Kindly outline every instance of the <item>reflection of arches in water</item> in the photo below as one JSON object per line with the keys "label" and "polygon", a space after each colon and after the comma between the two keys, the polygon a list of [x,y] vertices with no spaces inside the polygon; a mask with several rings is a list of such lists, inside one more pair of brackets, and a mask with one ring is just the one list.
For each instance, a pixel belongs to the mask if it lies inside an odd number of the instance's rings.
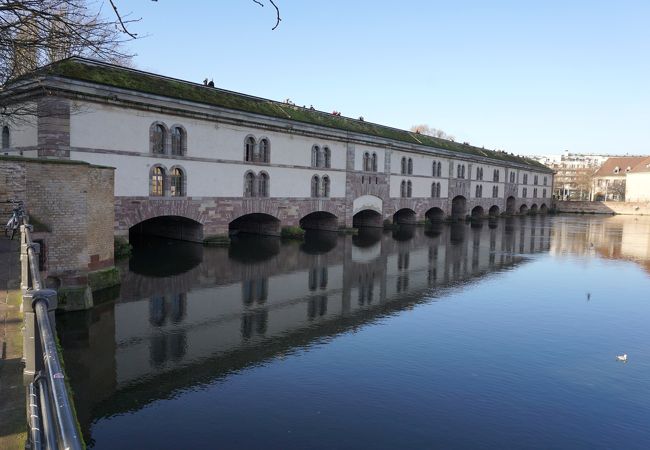
{"label": "reflection of arches in water", "polygon": [[425,214],[426,219],[431,223],[435,223],[442,222],[444,218],[444,212],[441,208],[435,207],[433,207],[428,210]]}
{"label": "reflection of arches in water", "polygon": [[314,291],[318,288],[322,289],[326,289],[328,282],[328,267],[313,267],[309,269],[308,287],[310,291]]}
{"label": "reflection of arches in water", "polygon": [[436,237],[440,235],[443,231],[444,223],[440,222],[433,222],[435,223],[430,223],[425,226],[424,234],[427,236],[432,237]]}
{"label": "reflection of arches in water", "polygon": [[268,297],[268,278],[259,278],[257,279],[248,279],[242,281],[242,299],[245,306],[251,306],[255,303],[261,305],[265,303]]}
{"label": "reflection of arches in water", "polygon": [[134,241],[145,240],[150,236],[193,242],[202,242],[203,238],[203,225],[194,220],[180,216],[158,216],[143,221],[136,224],[129,228],[129,239]]}
{"label": "reflection of arches in water", "polygon": [[407,241],[413,238],[415,234],[416,226],[411,224],[402,224],[397,229],[393,230],[392,235],[393,239],[397,241]]}
{"label": "reflection of arches in water", "polygon": [[229,223],[229,234],[246,234],[265,235],[278,236],[279,234],[280,220],[271,215],[263,213],[251,213],[238,217]]}
{"label": "reflection of arches in water", "polygon": [[522,204],[520,207],[519,212],[520,210],[520,214],[526,214],[528,212],[528,208],[526,204]]}
{"label": "reflection of arches in water", "polygon": [[306,230],[313,230],[338,231],[338,219],[334,214],[323,211],[318,211],[305,215],[299,222],[300,227]]}
{"label": "reflection of arches in water", "polygon": [[514,214],[515,212],[515,206],[516,200],[514,196],[509,196],[506,201],[506,213],[509,214]]}
{"label": "reflection of arches in water", "polygon": [[152,326],[159,327],[165,325],[169,313],[169,321],[174,324],[178,324],[185,318],[186,310],[186,294],[184,293],[167,296],[154,296],[149,301],[149,321]]}
{"label": "reflection of arches in water", "polygon": [[352,242],[354,246],[359,247],[370,247],[378,243],[381,239],[383,230],[376,228],[360,228],[357,234],[352,236]]}
{"label": "reflection of arches in water", "polygon": [[366,209],[360,211],[353,216],[353,227],[356,228],[372,227],[375,228],[383,228],[382,218],[381,214],[373,210]]}
{"label": "reflection of arches in water", "polygon": [[187,340],[185,330],[179,330],[172,333],[157,333],[151,337],[149,344],[149,354],[150,364],[155,367],[160,367],[170,360],[175,361],[179,361],[185,356],[187,349]]}
{"label": "reflection of arches in water", "polygon": [[253,236],[243,235],[233,238],[228,249],[228,254],[229,258],[235,261],[247,264],[263,262],[275,257],[280,252],[280,239],[276,237],[266,236]]}
{"label": "reflection of arches in water", "polygon": [[184,273],[198,266],[203,261],[203,245],[194,243],[160,238],[149,237],[145,240],[138,240],[134,241],[134,250],[132,255],[128,262],[130,271],[140,275],[151,277],[168,277]]}
{"label": "reflection of arches in water", "polygon": [[409,273],[407,272],[406,272],[399,274],[396,280],[396,293],[400,293],[408,291],[409,281]]}
{"label": "reflection of arches in water", "polygon": [[401,224],[414,225],[416,222],[416,213],[412,209],[406,208],[402,208],[394,213],[393,218],[393,223],[403,225]]}
{"label": "reflection of arches in water", "polygon": [[266,333],[268,324],[268,312],[265,308],[260,310],[247,311],[242,314],[241,323],[241,334],[244,339],[248,339],[256,335],[263,335]]}
{"label": "reflection of arches in water", "polygon": [[338,235],[332,232],[317,230],[306,230],[304,237],[304,241],[301,243],[300,248],[304,253],[315,255],[326,254],[336,247],[338,239]]}
{"label": "reflection of arches in water", "polygon": [[408,270],[410,263],[410,253],[407,251],[401,251],[398,253],[397,266],[398,270]]}
{"label": "reflection of arches in water", "polygon": [[368,304],[369,305],[373,303],[374,297],[374,292],[375,276],[374,272],[370,272],[359,275],[358,296],[358,304],[361,306]]}
{"label": "reflection of arches in water", "polygon": [[450,226],[450,241],[455,244],[462,243],[465,238],[465,231],[466,229],[465,224],[459,223],[452,223]]}
{"label": "reflection of arches in water", "polygon": [[327,312],[327,306],[328,300],[326,296],[322,295],[323,296],[318,296],[312,297],[308,300],[307,307],[307,316],[308,320],[314,320],[315,318],[324,316]]}
{"label": "reflection of arches in water", "polygon": [[452,218],[455,220],[464,219],[466,215],[466,198],[463,196],[457,196],[452,199]]}

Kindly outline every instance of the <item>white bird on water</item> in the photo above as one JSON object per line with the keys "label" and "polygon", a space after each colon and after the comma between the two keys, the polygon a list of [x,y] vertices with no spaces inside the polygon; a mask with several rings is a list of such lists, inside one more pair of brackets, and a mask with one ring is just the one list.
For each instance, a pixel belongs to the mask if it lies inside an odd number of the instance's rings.
{"label": "white bird on water", "polygon": [[616,357],[617,361],[627,362],[627,357],[628,355],[626,353],[622,355],[617,355]]}

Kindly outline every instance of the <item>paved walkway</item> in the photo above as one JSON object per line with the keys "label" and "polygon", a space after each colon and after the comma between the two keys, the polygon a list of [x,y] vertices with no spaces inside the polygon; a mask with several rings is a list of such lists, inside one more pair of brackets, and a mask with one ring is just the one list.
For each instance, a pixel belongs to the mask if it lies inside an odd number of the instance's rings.
{"label": "paved walkway", "polygon": [[10,241],[0,234],[0,449],[24,449],[26,435],[25,392],[22,375],[23,365],[22,360],[22,315],[20,311],[20,289],[19,245],[18,240]]}

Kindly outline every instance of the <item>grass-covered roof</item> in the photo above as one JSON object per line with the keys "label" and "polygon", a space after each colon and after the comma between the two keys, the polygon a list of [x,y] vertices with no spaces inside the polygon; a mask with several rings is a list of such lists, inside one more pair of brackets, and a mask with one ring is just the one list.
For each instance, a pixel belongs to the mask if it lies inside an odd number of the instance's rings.
{"label": "grass-covered roof", "polygon": [[500,151],[494,151],[381,125],[270,100],[255,97],[135,70],[91,61],[80,58],[70,58],[45,67],[42,71],[47,74],[157,95],[211,105],[310,124],[413,144],[417,144],[464,154],[481,156],[501,161],[508,161],[530,165],[540,168],[549,169],[534,160]]}

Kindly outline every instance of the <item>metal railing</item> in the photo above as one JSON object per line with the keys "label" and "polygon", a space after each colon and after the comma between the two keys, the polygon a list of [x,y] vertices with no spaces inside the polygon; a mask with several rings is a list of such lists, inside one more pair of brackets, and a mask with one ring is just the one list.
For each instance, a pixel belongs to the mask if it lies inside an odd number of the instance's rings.
{"label": "metal railing", "polygon": [[84,448],[79,433],[75,414],[66,385],[64,373],[58,352],[56,342],[54,313],[57,307],[57,294],[55,290],[45,288],[40,278],[39,261],[40,245],[31,240],[31,227],[24,218],[21,227],[21,288],[23,293],[24,333],[24,351],[27,404],[27,420],[29,429],[27,447],[35,449],[66,449],[75,450]]}

